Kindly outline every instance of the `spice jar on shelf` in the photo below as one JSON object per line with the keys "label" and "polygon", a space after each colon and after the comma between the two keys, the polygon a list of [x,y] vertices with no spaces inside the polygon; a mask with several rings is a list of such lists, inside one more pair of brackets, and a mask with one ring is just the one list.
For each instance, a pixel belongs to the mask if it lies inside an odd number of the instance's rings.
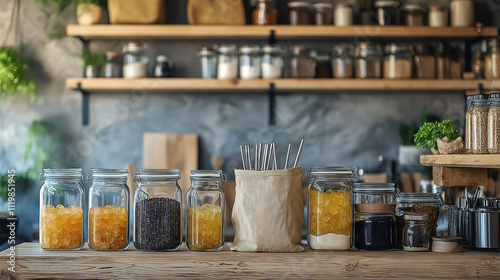
{"label": "spice jar on shelf", "polygon": [[308,2],[298,1],[293,1],[288,3],[289,13],[289,21],[290,25],[308,25],[311,23],[310,16],[311,6]]}
{"label": "spice jar on shelf", "polygon": [[332,61],[333,77],[336,78],[347,79],[352,78],[353,74],[353,60],[351,56],[352,54],[352,46],[345,44],[339,44],[334,47],[332,53]]}
{"label": "spice jar on shelf", "polygon": [[322,250],[350,250],[352,246],[352,227],[353,213],[352,200],[351,196],[353,187],[352,180],[356,178],[357,173],[356,168],[350,167],[311,167],[309,171],[308,206],[308,242],[311,249]]}
{"label": "spice jar on shelf", "polygon": [[499,79],[500,77],[500,47],[498,43],[498,39],[494,38],[488,42],[488,44],[489,50],[485,57],[485,62],[484,66],[485,78],[488,80],[495,79]]}
{"label": "spice jar on shelf", "polygon": [[483,52],[481,51],[475,51],[473,57],[472,65],[474,76],[475,79],[479,79],[484,78],[484,71],[485,69]]}
{"label": "spice jar on shelf", "polygon": [[380,26],[396,25],[400,25],[400,1],[387,1],[375,1],[374,4],[377,10],[378,22]]}
{"label": "spice jar on shelf", "polygon": [[451,77],[451,73],[450,69],[451,65],[450,54],[449,47],[443,43],[438,43],[436,47],[436,78],[439,79],[448,79]]}
{"label": "spice jar on shelf", "polygon": [[262,49],[263,54],[262,59],[261,70],[263,79],[268,79],[281,78],[283,70],[283,54],[282,50],[279,46],[273,45],[265,45]]}
{"label": "spice jar on shelf", "polygon": [[221,45],[218,49],[218,64],[217,75],[218,79],[236,79],[238,75],[238,64],[237,47],[234,45]]}
{"label": "spice jar on shelf", "polygon": [[353,10],[351,6],[347,3],[340,3],[335,6],[335,10],[334,14],[335,14],[334,18],[335,26],[349,26],[353,25]]}
{"label": "spice jar on shelf", "polygon": [[115,52],[110,52],[110,51],[105,53],[106,63],[104,67],[104,77],[107,78],[117,78],[121,76],[120,71],[119,54]]}
{"label": "spice jar on shelf", "polygon": [[177,169],[168,170],[140,169],[135,174],[134,179],[138,184],[135,190],[134,203],[135,220],[134,221],[135,226],[134,245],[138,250],[145,251],[175,251],[182,245],[182,216],[183,204],[182,191],[177,183],[180,178],[180,171]]}
{"label": "spice jar on shelf", "polygon": [[215,45],[211,47],[203,47],[201,51],[197,54],[200,60],[201,71],[203,80],[204,79],[213,79],[217,78],[217,46]]}
{"label": "spice jar on shelf", "polygon": [[436,79],[435,69],[436,71],[436,60],[432,49],[430,46],[418,43],[413,45],[414,54],[413,59],[413,78],[424,79]]}
{"label": "spice jar on shelf", "polygon": [[171,59],[164,55],[158,55],[156,59],[156,65],[154,69],[154,77],[156,78],[160,78],[173,77],[175,74],[175,65],[173,61]]}
{"label": "spice jar on shelf", "polygon": [[130,192],[126,183],[127,179],[128,170],[124,169],[91,169],[90,180],[92,180],[92,184],[89,191],[88,239],[89,247],[94,250],[124,250],[128,247],[129,239],[129,214]]}
{"label": "spice jar on shelf", "polygon": [[489,95],[485,94],[479,94],[474,96],[473,102],[472,117],[472,122],[471,120],[472,127],[471,150],[473,154],[488,154],[488,110]]}
{"label": "spice jar on shelf", "polygon": [[384,58],[384,67],[383,65],[385,79],[406,79],[411,78],[412,74],[412,56],[409,44],[399,43],[392,43],[386,45],[386,54]]}
{"label": "spice jar on shelf", "polygon": [[403,250],[411,252],[420,252],[429,250],[430,233],[428,230],[428,215],[425,213],[408,213],[404,215],[405,225],[403,229]]}
{"label": "spice jar on shelf", "polygon": [[256,79],[260,78],[261,63],[260,50],[260,46],[248,45],[246,46],[242,46],[239,51],[240,55],[239,57],[240,79]]}
{"label": "spice jar on shelf", "polygon": [[332,5],[328,3],[316,3],[312,5],[314,12],[314,21],[315,25],[320,25],[318,26],[327,25],[332,25],[333,23],[333,5]]}
{"label": "spice jar on shelf", "polygon": [[446,11],[445,7],[437,5],[433,5],[429,7],[429,13],[428,18],[429,16],[429,26],[434,27],[444,27],[448,25],[447,11]]}
{"label": "spice jar on shelf", "polygon": [[292,56],[290,60],[290,78],[314,78],[315,76],[316,62],[314,53],[304,46],[297,45],[292,47]]}
{"label": "spice jar on shelf", "polygon": [[83,225],[84,191],[82,183],[83,175],[82,169],[43,169],[39,179],[45,181],[40,190],[40,235],[39,233],[41,249],[49,250],[79,250],[84,246],[83,229]]}
{"label": "spice jar on shelf", "polygon": [[406,4],[403,9],[404,11],[405,25],[408,26],[423,26],[423,8],[421,5],[417,4]]}
{"label": "spice jar on shelf", "polygon": [[147,71],[149,62],[149,58],[147,52],[145,44],[138,42],[129,42],[125,48],[123,59],[123,78],[143,78],[147,77]]}
{"label": "spice jar on shelf", "polygon": [[355,62],[354,66],[356,78],[368,78],[366,79],[375,78],[381,78],[381,69],[382,53],[380,45],[370,42],[360,42],[358,46],[356,47],[354,55]]}
{"label": "spice jar on shelf", "polygon": [[490,106],[488,116],[488,150],[490,154],[500,154],[500,93],[494,93],[490,95]]}
{"label": "spice jar on shelf", "polygon": [[276,25],[278,22],[278,11],[276,8],[276,0],[258,0],[257,5],[252,14],[252,23],[255,25]]}
{"label": "spice jar on shelf", "polygon": [[456,27],[468,27],[473,26],[474,22],[474,0],[451,0],[450,5],[450,16],[451,26]]}
{"label": "spice jar on shelf", "polygon": [[332,76],[332,70],[330,57],[328,54],[324,53],[318,53],[316,56],[316,78],[331,78]]}
{"label": "spice jar on shelf", "polygon": [[197,251],[220,251],[224,245],[224,222],[225,200],[224,194],[221,188],[221,182],[225,180],[225,176],[219,171],[191,171],[191,185],[187,195],[188,222],[187,231],[187,246],[190,250]]}
{"label": "spice jar on shelf", "polygon": [[466,99],[466,107],[467,107],[466,111],[465,132],[465,147],[467,155],[472,153],[472,121],[473,101],[473,96],[467,96]]}

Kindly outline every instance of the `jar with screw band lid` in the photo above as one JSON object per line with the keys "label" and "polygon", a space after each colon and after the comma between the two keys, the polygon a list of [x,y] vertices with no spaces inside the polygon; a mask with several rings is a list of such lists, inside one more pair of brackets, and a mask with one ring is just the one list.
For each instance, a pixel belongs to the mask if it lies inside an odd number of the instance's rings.
{"label": "jar with screw band lid", "polygon": [[479,94],[474,96],[473,102],[472,117],[472,130],[471,149],[473,154],[488,154],[488,117],[489,107],[488,109],[489,96],[486,94]]}
{"label": "jar with screw band lid", "polygon": [[500,154],[500,93],[494,93],[490,95],[490,104],[488,116],[488,152],[491,154]]}

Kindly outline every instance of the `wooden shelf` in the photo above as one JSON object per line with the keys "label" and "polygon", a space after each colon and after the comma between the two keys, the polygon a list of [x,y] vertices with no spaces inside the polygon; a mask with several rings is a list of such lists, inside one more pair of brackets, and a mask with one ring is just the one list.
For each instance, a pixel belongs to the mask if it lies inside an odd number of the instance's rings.
{"label": "wooden shelf", "polygon": [[67,30],[67,36],[78,36],[84,39],[101,39],[105,40],[114,39],[229,39],[268,39],[272,30],[279,39],[297,39],[367,37],[374,38],[455,38],[494,37],[498,36],[498,27],[485,27],[480,34],[475,27],[458,28],[454,27],[430,27],[382,26],[351,26],[347,27],[325,26],[292,26],[286,25],[264,26],[245,25],[239,26],[217,26],[195,25],[114,25],[104,24],[102,25],[68,25]]}
{"label": "wooden shelf", "polygon": [[491,154],[481,155],[464,155],[424,155],[420,157],[421,164],[425,166],[444,167],[469,168],[500,168],[500,154],[496,155]]}
{"label": "wooden shelf", "polygon": [[3,251],[0,256],[3,279],[152,279],[169,278],[222,279],[226,278],[237,279],[321,279],[325,278],[356,279],[366,278],[401,279],[497,279],[500,275],[500,254],[496,252],[465,252],[453,254],[447,254],[428,252],[414,252],[392,251],[376,252],[362,251],[340,252],[326,252],[308,251],[301,253],[247,253],[231,252],[226,249],[220,252],[190,252],[184,246],[178,252],[153,253],[139,252],[132,248],[118,252],[98,252],[85,248],[80,251],[44,251],[35,243],[25,243],[16,247],[16,273],[8,272],[8,251]]}
{"label": "wooden shelf", "polygon": [[[216,91],[220,92],[227,91],[260,91],[269,89],[272,82],[277,91],[297,91],[310,90],[321,91],[344,90],[444,90],[450,91],[457,90],[472,90],[476,88],[481,81],[471,80],[421,80],[415,79],[395,80],[373,79],[275,79],[267,80],[263,79],[247,80],[236,79],[234,80],[207,80],[195,78],[175,78],[157,79],[153,78],[137,79],[107,78],[71,78],[66,81],[67,88],[77,89],[80,83],[83,90],[90,91],[112,91],[135,90],[162,91],[198,91],[202,92],[211,91]],[[489,85],[485,84],[485,89]]]}

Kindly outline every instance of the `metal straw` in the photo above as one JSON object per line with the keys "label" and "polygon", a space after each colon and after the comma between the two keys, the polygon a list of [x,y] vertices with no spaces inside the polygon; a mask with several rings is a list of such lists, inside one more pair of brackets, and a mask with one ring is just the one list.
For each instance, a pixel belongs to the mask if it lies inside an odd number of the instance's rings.
{"label": "metal straw", "polygon": [[263,171],[262,170],[262,167],[261,169],[262,163],[262,143],[259,143],[258,154],[258,162],[259,170]]}
{"label": "metal straw", "polygon": [[267,166],[266,170],[271,170],[272,166],[272,160],[271,162],[272,156],[271,158],[272,154],[271,155],[272,151],[272,144],[268,145],[268,152],[267,157],[268,155],[267,162]]}
{"label": "metal straw", "polygon": [[245,159],[244,153],[243,151],[243,147],[244,146],[240,145],[240,150],[242,159],[243,169],[244,170],[246,170]]}
{"label": "metal straw", "polygon": [[278,169],[277,158],[277,144],[275,143],[273,143],[273,147],[274,163],[274,170],[277,170]]}
{"label": "metal straw", "polygon": [[291,151],[292,145],[290,142],[288,146],[288,150],[287,152],[285,164],[284,169],[288,169],[288,165],[290,153]]}
{"label": "metal straw", "polygon": [[294,166],[294,168],[297,167],[298,162],[300,157],[304,142],[304,139],[302,139],[299,147],[295,161],[293,168]]}
{"label": "metal straw", "polygon": [[263,158],[264,156],[262,163],[262,167],[261,169],[262,171],[266,170],[267,166],[267,156],[268,148],[268,144],[266,144],[264,145]]}
{"label": "metal straw", "polygon": [[255,159],[254,163],[255,167],[255,170],[258,170],[258,145],[255,145]]}
{"label": "metal straw", "polygon": [[251,170],[252,170],[251,152],[251,148],[250,145],[245,145],[245,150],[247,158],[248,169]]}

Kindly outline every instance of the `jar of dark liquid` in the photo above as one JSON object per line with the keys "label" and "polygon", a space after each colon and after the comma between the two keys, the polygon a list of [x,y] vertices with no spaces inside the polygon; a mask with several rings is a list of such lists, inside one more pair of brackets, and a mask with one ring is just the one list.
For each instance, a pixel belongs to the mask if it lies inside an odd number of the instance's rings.
{"label": "jar of dark liquid", "polygon": [[386,250],[395,248],[396,244],[396,225],[394,213],[356,213],[355,224],[355,246],[357,249],[368,250]]}

